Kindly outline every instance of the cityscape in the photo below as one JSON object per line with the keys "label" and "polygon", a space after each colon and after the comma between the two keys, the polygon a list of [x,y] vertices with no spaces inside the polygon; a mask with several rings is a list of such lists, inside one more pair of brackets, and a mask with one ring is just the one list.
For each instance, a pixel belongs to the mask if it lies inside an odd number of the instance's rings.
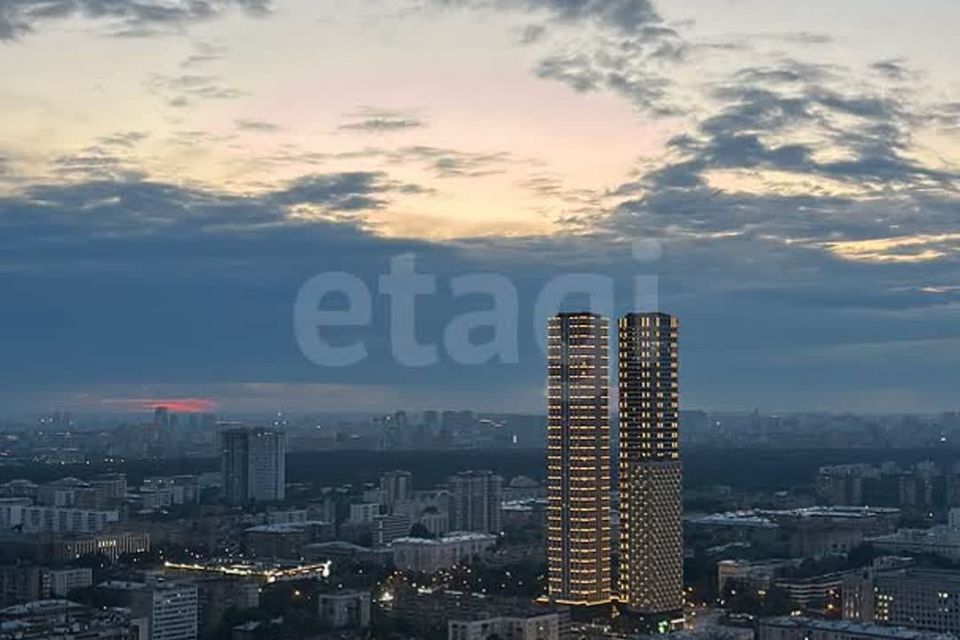
{"label": "cityscape", "polygon": [[960,640],[960,2],[945,0],[329,0],[0,0],[0,640]]}
{"label": "cityscape", "polygon": [[[403,411],[342,424],[337,436],[314,450],[291,454],[303,417],[276,415],[268,425],[224,421],[209,413],[179,413],[158,405],[147,419],[111,427],[96,421],[85,429],[67,414],[40,417],[35,425],[6,425],[0,504],[2,539],[0,637],[167,640],[290,638],[414,638],[552,640],[622,640],[668,634],[686,638],[942,640],[960,634],[960,511],[960,465],[952,437],[955,415],[899,418],[939,436],[913,447],[856,443],[827,450],[743,446],[745,439],[776,440],[783,423],[816,423],[812,416],[709,416],[697,411],[681,413],[681,330],[678,318],[661,312],[631,313],[615,320],[583,311],[558,313],[547,324],[545,416],[479,416],[469,411]],[[825,415],[820,420],[873,434],[887,421]],[[369,450],[334,447],[353,429],[380,433]],[[715,457],[711,478],[701,472],[684,484],[684,470]],[[318,482],[315,467],[342,461]],[[746,465],[746,476],[729,472],[734,465]],[[389,467],[405,457],[408,470]],[[686,423],[697,436],[681,438]]]}

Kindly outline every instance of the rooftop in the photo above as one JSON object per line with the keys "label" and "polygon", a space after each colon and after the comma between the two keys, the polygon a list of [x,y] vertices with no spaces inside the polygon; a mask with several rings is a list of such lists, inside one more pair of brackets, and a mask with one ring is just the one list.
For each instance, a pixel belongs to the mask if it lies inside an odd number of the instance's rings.
{"label": "rooftop", "polygon": [[827,620],[798,617],[780,617],[761,620],[761,625],[819,630],[831,632],[841,632],[868,637],[885,638],[892,638],[898,640],[953,640],[954,636],[947,634],[940,634],[933,632],[855,622],[843,620]]}

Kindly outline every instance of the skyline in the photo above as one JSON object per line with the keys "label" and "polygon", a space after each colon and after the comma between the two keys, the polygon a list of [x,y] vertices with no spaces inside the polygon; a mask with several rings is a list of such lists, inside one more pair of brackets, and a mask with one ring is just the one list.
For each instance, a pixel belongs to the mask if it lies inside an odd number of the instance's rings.
{"label": "skyline", "polygon": [[[334,2],[239,0],[44,3],[40,0],[0,0],[0,204],[0,306],[6,331],[0,346],[0,412],[101,411],[173,398],[201,400],[223,413],[466,406],[480,410],[542,412],[544,359],[530,311],[542,284],[560,273],[611,275],[617,284],[616,316],[630,310],[622,293],[637,273],[656,276],[659,308],[684,322],[684,408],[901,412],[955,409],[955,373],[960,365],[958,250],[960,246],[960,80],[952,68],[960,7],[927,0],[908,6],[891,2],[805,3],[711,0],[450,0]],[[421,342],[442,343],[445,323],[487,302],[454,298],[448,284],[457,275],[495,271],[513,283],[519,298],[518,363],[463,366],[443,356],[436,365],[414,369],[397,364],[386,348],[387,304],[374,296],[372,322],[361,331],[371,356],[357,367],[319,368],[302,355],[294,339],[293,310],[299,288],[317,272],[347,271],[375,290],[392,257],[414,252],[419,271],[437,276],[439,293],[419,299]]]}

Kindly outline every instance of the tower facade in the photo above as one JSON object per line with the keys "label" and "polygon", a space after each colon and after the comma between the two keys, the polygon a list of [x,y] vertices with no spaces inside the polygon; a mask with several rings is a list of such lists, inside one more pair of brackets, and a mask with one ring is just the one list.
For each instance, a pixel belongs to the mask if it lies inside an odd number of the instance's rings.
{"label": "tower facade", "polygon": [[618,590],[619,599],[633,611],[643,614],[662,614],[681,610],[683,602],[682,478],[678,433],[679,409],[678,322],[675,317],[660,312],[625,315],[619,322],[618,341],[619,440],[620,572]]}
{"label": "tower facade", "polygon": [[476,532],[499,534],[501,529],[502,477],[489,471],[466,471],[450,477],[448,482],[450,490],[449,507],[450,526],[453,531]]}
{"label": "tower facade", "polygon": [[555,315],[548,323],[548,503],[547,524],[548,596],[556,602],[574,605],[592,605],[608,602],[611,596],[610,497],[610,449],[608,388],[609,366],[609,327],[606,319],[589,312]]}
{"label": "tower facade", "polygon": [[224,496],[227,504],[240,505],[255,502],[282,501],[285,497],[285,466],[286,438],[283,430],[237,426],[228,426],[221,431],[221,467],[224,485]]}

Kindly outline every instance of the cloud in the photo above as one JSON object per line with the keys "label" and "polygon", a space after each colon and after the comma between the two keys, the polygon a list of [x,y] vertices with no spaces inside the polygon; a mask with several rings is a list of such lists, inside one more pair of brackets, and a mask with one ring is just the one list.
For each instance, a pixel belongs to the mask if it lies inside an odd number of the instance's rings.
{"label": "cloud", "polygon": [[388,160],[395,163],[417,162],[432,170],[438,178],[475,178],[504,173],[507,168],[518,161],[508,152],[466,152],[448,148],[419,145],[404,147],[387,154]]}
{"label": "cloud", "polygon": [[660,16],[649,0],[431,0],[435,6],[451,8],[493,9],[529,13],[541,13],[555,21],[569,23],[594,23],[620,32],[629,33],[649,24],[660,22]]}
{"label": "cloud", "polygon": [[341,131],[381,134],[425,127],[426,123],[413,112],[403,110],[362,107],[348,115],[349,121],[339,126]]}
{"label": "cloud", "polygon": [[185,74],[177,76],[161,74],[151,74],[147,82],[147,88],[153,93],[165,99],[169,106],[179,108],[188,106],[199,100],[232,100],[246,96],[245,92],[227,85],[218,76],[208,75]]}
{"label": "cloud", "polygon": [[612,91],[630,100],[637,109],[655,116],[676,115],[681,109],[668,98],[667,89],[670,84],[670,66],[687,58],[693,48],[676,30],[664,21],[650,0],[429,0],[436,7],[521,13],[529,22],[519,34],[521,44],[539,46],[547,52],[535,63],[533,71],[537,77],[564,83],[579,92]]}
{"label": "cloud", "polygon": [[912,77],[914,74],[908,69],[903,60],[897,59],[879,61],[871,65],[871,69],[875,72],[891,80],[904,80]]}
{"label": "cloud", "polygon": [[281,131],[282,127],[274,123],[268,121],[253,119],[238,119],[235,123],[238,130],[256,133],[275,133]]}
{"label": "cloud", "polygon": [[[795,180],[796,187],[812,195],[834,192],[860,197],[885,193],[926,190],[944,190],[954,193],[960,184],[960,173],[955,169],[928,166],[911,154],[911,132],[925,117],[899,94],[876,87],[853,88],[852,72],[836,67],[810,65],[788,60],[778,65],[742,68],[712,89],[713,113],[702,119],[694,132],[673,138],[668,146],[674,155],[668,162],[648,172],[641,181],[655,192],[667,189],[702,188],[712,181],[751,176],[756,188],[763,190],[763,180]],[[621,193],[632,186],[628,184],[621,187]]]}
{"label": "cloud", "polygon": [[141,131],[124,131],[99,137],[96,142],[100,145],[108,147],[117,147],[127,149],[131,149],[150,137],[150,133]]}
{"label": "cloud", "polygon": [[179,64],[182,69],[189,69],[200,66],[223,59],[227,52],[226,48],[215,44],[203,42],[196,42],[194,45],[194,51]]}
{"label": "cloud", "polygon": [[656,116],[676,115],[681,111],[669,95],[670,81],[650,64],[652,59],[667,54],[663,53],[669,49],[671,57],[678,54],[679,49],[666,47],[665,41],[654,44],[632,40],[625,40],[618,43],[608,43],[591,50],[574,50],[547,55],[536,64],[534,71],[537,77],[560,82],[581,93],[608,91],[621,95],[640,110]]}
{"label": "cloud", "polygon": [[251,15],[257,16],[269,13],[270,0],[174,0],[170,2],[155,0],[0,0],[0,40],[13,40],[33,31],[41,24],[55,19],[79,16],[93,20],[104,21],[119,28],[118,35],[150,35],[160,29],[181,28],[192,22],[204,21],[217,17],[231,9],[239,9]]}

